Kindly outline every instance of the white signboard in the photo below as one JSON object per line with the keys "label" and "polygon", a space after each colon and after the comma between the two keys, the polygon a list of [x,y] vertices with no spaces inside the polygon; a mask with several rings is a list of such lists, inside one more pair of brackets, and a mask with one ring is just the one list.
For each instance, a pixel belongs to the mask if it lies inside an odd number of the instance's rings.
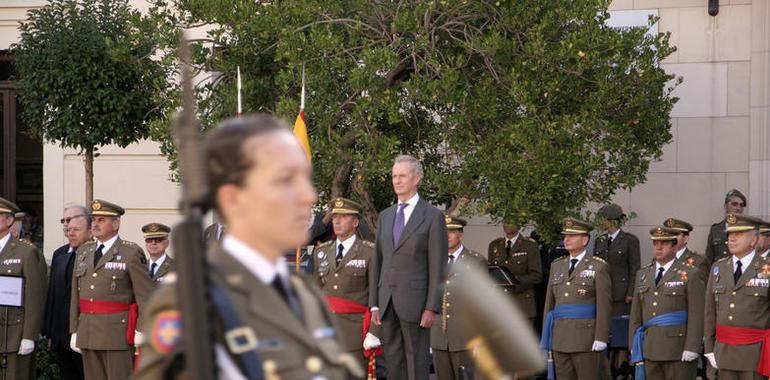
{"label": "white signboard", "polygon": [[[622,29],[639,27],[642,28],[647,28],[649,23],[650,18],[658,16],[658,9],[650,9],[646,10],[623,10],[609,11],[610,18],[606,22],[610,27]],[[658,34],[658,23],[656,23],[646,31],[648,35],[655,36]]]}
{"label": "white signboard", "polygon": [[15,276],[0,276],[0,306],[23,307],[23,302],[24,278]]}

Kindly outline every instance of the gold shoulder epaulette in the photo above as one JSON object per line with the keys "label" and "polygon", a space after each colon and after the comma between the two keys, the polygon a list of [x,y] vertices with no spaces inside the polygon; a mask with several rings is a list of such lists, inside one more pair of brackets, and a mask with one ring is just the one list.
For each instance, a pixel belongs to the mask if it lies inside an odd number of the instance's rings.
{"label": "gold shoulder epaulette", "polygon": [[21,244],[26,246],[29,247],[35,247],[36,249],[36,246],[32,243],[26,240],[22,239],[18,239],[18,240]]}
{"label": "gold shoulder epaulette", "polygon": [[715,260],[715,264],[718,263],[722,262],[731,258],[731,256],[729,255],[727,256],[726,256],[717,260],[716,262]]}
{"label": "gold shoulder epaulette", "polygon": [[641,269],[645,269],[650,268],[654,266],[654,262],[652,263],[650,263],[641,267]]}
{"label": "gold shoulder epaulette", "polygon": [[367,240],[362,240],[362,244],[368,247],[373,248],[375,247],[375,243],[372,242]]}
{"label": "gold shoulder epaulette", "polygon": [[502,237],[498,237],[500,238],[497,238],[492,241],[491,240],[491,244],[498,243],[496,242],[501,242],[505,240],[506,239]]}
{"label": "gold shoulder epaulette", "polygon": [[318,248],[320,248],[328,246],[332,244],[333,242],[333,240],[329,240],[329,241],[324,242],[318,245]]}
{"label": "gold shoulder epaulette", "polygon": [[570,255],[566,255],[559,257],[552,261],[555,262],[567,259],[569,256]]}
{"label": "gold shoulder epaulette", "polygon": [[89,241],[88,241],[82,244],[81,246],[85,247],[86,246],[91,245],[95,245],[96,243],[95,241],[91,240]]}
{"label": "gold shoulder epaulette", "polygon": [[135,243],[130,241],[124,240],[121,239],[121,244],[124,245],[133,247],[137,247],[139,246]]}
{"label": "gold shoulder epaulette", "polygon": [[481,254],[470,249],[467,249],[466,247],[466,252],[472,256],[477,257],[482,257]]}
{"label": "gold shoulder epaulette", "polygon": [[603,259],[597,256],[592,255],[591,257],[595,260],[600,262],[606,264],[606,261]]}

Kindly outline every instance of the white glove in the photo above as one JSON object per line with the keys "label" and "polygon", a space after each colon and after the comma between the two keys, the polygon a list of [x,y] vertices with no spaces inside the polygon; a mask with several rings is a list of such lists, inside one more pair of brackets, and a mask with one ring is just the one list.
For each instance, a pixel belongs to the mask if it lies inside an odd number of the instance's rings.
{"label": "white glove", "polygon": [[22,339],[20,344],[20,348],[18,352],[19,355],[27,355],[33,352],[35,348],[35,342],[32,340],[26,339]]}
{"label": "white glove", "polygon": [[715,355],[712,351],[712,353],[706,353],[704,356],[706,357],[713,368],[718,369],[717,363],[716,362]]}
{"label": "white glove", "polygon": [[77,347],[76,342],[77,344],[77,333],[73,333],[71,336],[70,344],[70,348],[74,351],[80,354],[82,354],[81,350]]}
{"label": "white glove", "polygon": [[685,350],[684,350],[682,354],[681,362],[690,362],[695,360],[698,359],[699,355],[698,353]]}
{"label": "white glove", "polygon": [[366,349],[372,349],[381,346],[381,340],[376,336],[370,333],[367,333],[365,338],[363,342],[363,348]]}
{"label": "white glove", "polygon": [[596,352],[600,352],[605,350],[607,347],[607,343],[595,340],[593,343],[592,347],[592,351]]}
{"label": "white glove", "polygon": [[144,334],[137,330],[135,330],[134,337],[134,345],[137,347],[142,345],[145,343]]}

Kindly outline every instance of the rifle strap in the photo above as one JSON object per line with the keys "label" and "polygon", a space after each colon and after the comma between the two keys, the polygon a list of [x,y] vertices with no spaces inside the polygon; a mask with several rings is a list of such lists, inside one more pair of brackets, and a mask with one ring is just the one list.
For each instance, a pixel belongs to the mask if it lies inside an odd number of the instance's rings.
{"label": "rifle strap", "polygon": [[262,363],[257,352],[258,345],[256,336],[251,327],[242,324],[238,312],[223,288],[214,281],[210,284],[210,295],[216,312],[221,319],[225,331],[225,348],[249,380],[260,380],[264,378]]}

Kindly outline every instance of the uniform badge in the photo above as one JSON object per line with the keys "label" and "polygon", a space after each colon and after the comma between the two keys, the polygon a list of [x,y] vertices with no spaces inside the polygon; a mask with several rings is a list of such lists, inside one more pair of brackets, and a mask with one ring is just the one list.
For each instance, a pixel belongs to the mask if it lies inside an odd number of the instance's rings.
{"label": "uniform badge", "polygon": [[737,222],[737,218],[732,214],[731,214],[727,216],[726,221],[729,224],[734,224]]}
{"label": "uniform badge", "polygon": [[694,258],[691,257],[687,259],[687,261],[688,265],[693,266],[694,266],[695,262]]}
{"label": "uniform badge", "polygon": [[340,208],[344,206],[344,202],[340,199],[337,199],[335,203],[335,207],[338,208]]}
{"label": "uniform badge", "polygon": [[450,216],[446,216],[445,219],[445,223],[448,224],[452,222],[452,218]]}
{"label": "uniform badge", "polygon": [[91,205],[92,209],[92,210],[96,211],[101,209],[101,207],[102,207],[100,202],[96,200],[94,200]]}
{"label": "uniform badge", "polygon": [[170,310],[159,313],[155,320],[152,330],[150,341],[151,345],[157,352],[165,354],[171,352],[181,339],[181,322],[179,312],[176,310]]}
{"label": "uniform badge", "polygon": [[577,291],[579,295],[584,296],[587,294],[587,290],[585,289],[578,289]]}
{"label": "uniform badge", "polygon": [[326,255],[325,252],[321,251],[320,250],[317,254],[318,258],[320,259],[324,259]]}
{"label": "uniform badge", "polygon": [[770,278],[770,265],[766,264],[762,266],[761,269],[760,273],[758,275],[759,278],[766,278],[764,279]]}
{"label": "uniform badge", "polygon": [[688,279],[688,275],[686,271],[679,271],[680,280],[684,282],[686,282]]}

